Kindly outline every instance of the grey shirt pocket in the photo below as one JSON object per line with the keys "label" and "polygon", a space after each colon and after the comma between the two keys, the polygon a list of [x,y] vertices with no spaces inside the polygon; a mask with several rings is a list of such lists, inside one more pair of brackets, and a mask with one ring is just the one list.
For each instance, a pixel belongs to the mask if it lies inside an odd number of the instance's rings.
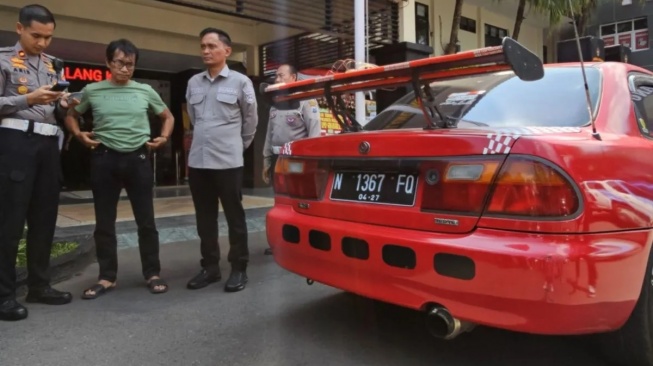
{"label": "grey shirt pocket", "polygon": [[195,117],[202,117],[203,115],[204,105],[203,101],[205,100],[206,94],[204,93],[195,93],[197,94],[192,94],[189,98],[188,103],[192,106]]}
{"label": "grey shirt pocket", "polygon": [[225,120],[225,122],[238,122],[238,116],[240,111],[238,104],[238,96],[233,94],[225,93],[217,93],[216,99],[217,101],[215,108],[215,112],[217,117]]}

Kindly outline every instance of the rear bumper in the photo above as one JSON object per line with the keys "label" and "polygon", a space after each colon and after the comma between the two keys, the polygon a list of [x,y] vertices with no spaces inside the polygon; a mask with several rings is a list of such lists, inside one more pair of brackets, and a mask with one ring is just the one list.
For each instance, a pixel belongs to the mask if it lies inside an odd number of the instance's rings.
{"label": "rear bumper", "polygon": [[[290,206],[277,204],[267,215],[267,235],[276,262],[282,267],[297,274],[328,285],[375,299],[414,309],[422,309],[431,304],[443,305],[457,318],[480,324],[517,331],[544,334],[579,334],[607,331],[620,328],[630,315],[640,293],[652,237],[650,230],[615,233],[576,235],[541,235],[485,229],[478,229],[471,233],[454,235],[376,226],[315,217],[297,213]],[[358,249],[353,253],[348,239],[343,250],[343,238],[355,238]],[[368,247],[367,259],[363,247]]]}

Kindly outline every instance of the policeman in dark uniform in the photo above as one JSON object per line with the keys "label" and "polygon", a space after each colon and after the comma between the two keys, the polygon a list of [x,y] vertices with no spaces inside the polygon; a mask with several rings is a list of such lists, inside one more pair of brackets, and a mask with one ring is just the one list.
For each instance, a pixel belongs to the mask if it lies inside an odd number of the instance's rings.
{"label": "policeman in dark uniform", "polygon": [[61,173],[58,137],[61,133],[55,121],[55,113],[65,113],[67,93],[50,91],[58,78],[54,66],[54,57],[42,53],[50,43],[55,27],[54,17],[48,9],[39,5],[29,5],[20,9],[17,27],[19,41],[15,46],[0,48],[0,306],[0,320],[19,320],[27,317],[27,309],[15,300],[16,275],[15,268],[18,246],[26,221],[28,226],[27,239],[28,294],[25,301],[55,305],[70,303],[72,294],[51,289],[48,271],[51,247],[57,218]]}

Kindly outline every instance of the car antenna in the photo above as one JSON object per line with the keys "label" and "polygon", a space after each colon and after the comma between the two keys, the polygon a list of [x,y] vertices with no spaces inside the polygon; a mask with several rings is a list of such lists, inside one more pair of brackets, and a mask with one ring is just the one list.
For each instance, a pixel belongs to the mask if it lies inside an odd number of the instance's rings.
{"label": "car antenna", "polygon": [[575,35],[580,63],[584,82],[584,86],[586,95],[587,106],[589,114],[592,130],[592,136],[598,140],[602,140],[600,134],[597,132],[595,124],[594,117],[592,110],[592,106],[590,94],[587,79],[584,65],[580,39],[577,26],[572,4],[571,0],[568,0],[568,3]]}

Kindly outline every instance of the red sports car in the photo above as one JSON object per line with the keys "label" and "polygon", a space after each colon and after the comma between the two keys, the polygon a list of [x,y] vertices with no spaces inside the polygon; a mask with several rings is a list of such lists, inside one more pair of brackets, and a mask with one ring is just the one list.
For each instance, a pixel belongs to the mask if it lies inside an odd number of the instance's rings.
{"label": "red sports car", "polygon": [[[522,332],[557,335],[604,333],[611,347],[603,347],[625,365],[653,365],[653,281],[651,249],[653,220],[653,72],[625,63],[543,64],[537,57],[507,37],[500,46],[266,87],[265,96],[280,107],[301,99],[325,96],[346,131],[338,135],[300,140],[283,146],[274,174],[275,205],[267,215],[267,237],[278,265],[305,278],[357,294],[425,312],[430,332],[448,340],[478,324]],[[342,107],[341,95],[347,92],[412,85],[414,90],[361,128]]]}

